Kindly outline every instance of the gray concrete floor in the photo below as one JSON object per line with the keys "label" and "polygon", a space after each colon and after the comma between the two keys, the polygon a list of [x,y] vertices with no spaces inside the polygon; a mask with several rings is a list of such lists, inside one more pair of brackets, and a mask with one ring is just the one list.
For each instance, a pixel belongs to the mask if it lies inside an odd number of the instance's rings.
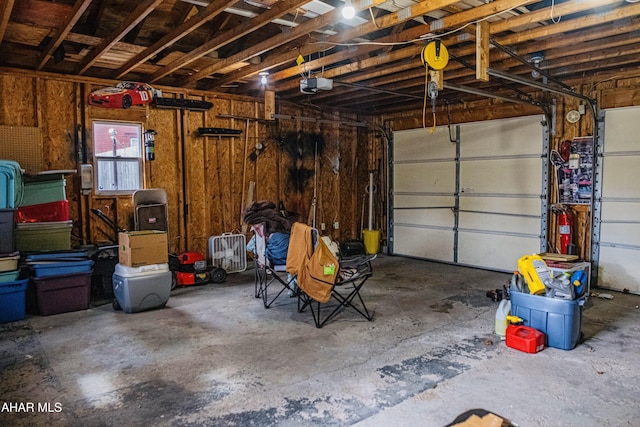
{"label": "gray concrete floor", "polygon": [[0,403],[49,404],[28,412],[0,412],[0,425],[105,426],[271,426],[354,425],[360,427],[397,426],[444,426],[469,409],[480,408],[491,411],[520,426],[640,426],[640,321],[639,296],[606,291],[615,297],[611,300],[590,298],[581,321],[584,338],[572,351],[548,348],[534,355],[508,348],[494,333],[496,303],[486,297],[486,290],[501,288],[509,277],[505,274],[396,257],[379,256],[374,262],[374,275],[361,292],[374,316],[372,323],[345,311],[322,329],[315,329],[309,312],[297,313],[295,299],[284,297],[268,310],[253,295],[253,270],[228,275],[227,282],[174,290],[166,308],[131,314],[113,311],[110,305],[50,316],[28,316],[26,320],[0,325]]}

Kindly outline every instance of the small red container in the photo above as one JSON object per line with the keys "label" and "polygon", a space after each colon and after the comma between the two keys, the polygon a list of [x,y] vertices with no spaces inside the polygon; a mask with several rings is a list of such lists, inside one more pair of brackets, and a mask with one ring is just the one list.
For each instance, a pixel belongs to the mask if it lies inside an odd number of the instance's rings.
{"label": "small red container", "polygon": [[69,221],[69,215],[68,200],[62,200],[60,201],[24,206],[22,206],[17,209],[15,218],[17,223],[53,222],[64,221]]}
{"label": "small red container", "polygon": [[528,353],[536,353],[544,349],[545,343],[545,334],[531,327],[519,325],[509,325],[506,330],[506,346]]}

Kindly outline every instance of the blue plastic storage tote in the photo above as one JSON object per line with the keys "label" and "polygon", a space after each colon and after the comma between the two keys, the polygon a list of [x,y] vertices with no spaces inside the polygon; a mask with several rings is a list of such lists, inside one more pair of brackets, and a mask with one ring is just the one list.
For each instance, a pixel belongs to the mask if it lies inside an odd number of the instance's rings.
{"label": "blue plastic storage tote", "polygon": [[11,208],[15,208],[19,206],[22,201],[24,187],[21,168],[17,162],[10,160],[0,160],[0,209]]}
{"label": "blue plastic storage tote", "polygon": [[26,316],[26,292],[28,279],[21,280],[3,283],[0,283],[0,323],[5,323],[24,319]]}
{"label": "blue plastic storage tote", "polygon": [[568,300],[558,299],[518,292],[511,292],[511,315],[522,318],[525,325],[536,329],[546,334],[546,346],[567,350],[573,349],[580,339],[581,331],[582,309],[585,301],[584,297],[578,300]]}
{"label": "blue plastic storage tote", "polygon": [[44,277],[66,275],[71,275],[79,273],[85,273],[91,271],[93,267],[93,260],[83,260],[81,261],[61,261],[57,262],[53,261],[39,261],[31,263],[28,263],[33,270],[34,277]]}

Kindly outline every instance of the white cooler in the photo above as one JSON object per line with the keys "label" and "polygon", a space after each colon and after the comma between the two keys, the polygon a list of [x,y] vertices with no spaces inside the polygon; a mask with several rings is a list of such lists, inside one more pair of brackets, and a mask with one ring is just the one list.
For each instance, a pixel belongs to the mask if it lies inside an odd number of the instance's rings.
{"label": "white cooler", "polygon": [[146,265],[135,267],[129,267],[118,263],[112,276],[113,290],[117,302],[124,312],[132,313],[162,307],[167,303],[170,295],[172,280],[172,274],[167,263]]}

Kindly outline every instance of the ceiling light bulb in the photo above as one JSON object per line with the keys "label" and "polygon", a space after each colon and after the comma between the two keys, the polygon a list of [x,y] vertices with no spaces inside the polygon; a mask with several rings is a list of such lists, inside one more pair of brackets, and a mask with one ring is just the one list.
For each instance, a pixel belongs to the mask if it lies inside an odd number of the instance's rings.
{"label": "ceiling light bulb", "polygon": [[266,85],[267,83],[267,77],[268,76],[264,75],[262,76],[261,77],[261,81],[260,79],[261,84]]}
{"label": "ceiling light bulb", "polygon": [[345,5],[342,10],[342,16],[346,19],[352,19],[355,15],[355,9],[352,4],[350,0],[346,0]]}

